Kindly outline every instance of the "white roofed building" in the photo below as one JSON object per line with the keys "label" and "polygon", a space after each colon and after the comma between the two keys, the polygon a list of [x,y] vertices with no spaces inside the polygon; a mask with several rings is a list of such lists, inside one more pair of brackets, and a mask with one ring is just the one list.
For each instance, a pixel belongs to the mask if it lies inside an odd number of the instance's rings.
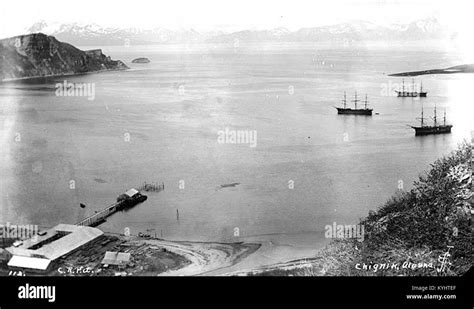
{"label": "white roofed building", "polygon": [[13,255],[7,266],[29,269],[46,270],[50,263],[60,257],[72,252],[77,249],[104,234],[101,230],[93,227],[64,224],[60,224],[48,230],[42,236],[38,235],[26,240],[18,247],[11,246],[5,249]]}

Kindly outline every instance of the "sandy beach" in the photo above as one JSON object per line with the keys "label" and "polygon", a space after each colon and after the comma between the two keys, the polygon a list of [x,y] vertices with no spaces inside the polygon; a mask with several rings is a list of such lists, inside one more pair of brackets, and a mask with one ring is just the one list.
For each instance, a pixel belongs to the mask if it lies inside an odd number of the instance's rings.
{"label": "sandy beach", "polygon": [[257,272],[261,269],[266,269],[289,263],[296,260],[303,260],[315,257],[328,241],[322,240],[315,234],[310,233],[306,234],[285,234],[267,235],[248,237],[244,238],[243,242],[235,243],[197,242],[181,242],[165,241],[153,239],[143,241],[146,243],[154,244],[164,248],[171,252],[182,256],[192,263],[178,270],[172,270],[159,274],[162,276],[192,276],[199,275],[210,276],[243,275],[250,273]]}

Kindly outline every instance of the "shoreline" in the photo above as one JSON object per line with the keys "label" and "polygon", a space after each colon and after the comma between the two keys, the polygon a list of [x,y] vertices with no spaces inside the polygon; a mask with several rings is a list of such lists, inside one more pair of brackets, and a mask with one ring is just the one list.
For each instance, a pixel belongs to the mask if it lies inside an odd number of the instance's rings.
{"label": "shoreline", "polygon": [[49,75],[39,76],[27,77],[13,78],[1,79],[0,84],[6,83],[25,82],[39,80],[46,80],[54,78],[62,77],[77,76],[96,74],[107,72],[126,71],[130,69],[128,68],[124,68],[120,69],[109,69],[94,71],[85,72],[77,73],[71,73],[59,74]]}
{"label": "shoreline", "polygon": [[[429,172],[421,177],[413,190],[401,191],[376,211],[372,211],[361,223],[366,227],[366,236],[361,242],[354,239],[328,240],[328,244],[311,242],[311,251],[301,245],[302,235],[292,239],[286,234],[287,239],[274,240],[257,236],[242,238],[237,242],[172,241],[163,239],[106,233],[78,250],[55,260],[46,275],[52,276],[63,275],[59,269],[85,267],[92,270],[88,275],[113,276],[299,276],[439,276],[441,270],[447,275],[462,275],[471,267],[470,260],[464,259],[471,252],[463,245],[468,243],[471,230],[472,208],[470,202],[474,196],[471,191],[472,167],[472,145],[465,142],[456,150],[434,162]],[[101,264],[106,251],[128,253],[131,258],[122,270]],[[450,196],[455,198],[447,216],[460,215],[458,222],[430,217],[426,213],[434,210]],[[450,269],[439,270],[439,257],[448,253],[451,257]],[[460,234],[449,234],[447,239],[439,238],[455,222]],[[420,212],[424,221],[421,226],[413,219],[420,217]],[[0,274],[7,275],[8,268],[1,267]],[[447,189],[443,195],[438,193],[440,187]],[[413,240],[414,230],[419,234]],[[455,249],[446,251],[447,246]],[[300,241],[300,248],[294,241]],[[461,208],[452,206],[463,204]],[[425,223],[435,221],[432,225]]]}
{"label": "shoreline", "polygon": [[161,247],[188,260],[190,264],[178,269],[174,269],[154,275],[163,276],[227,276],[236,273],[251,273],[260,269],[270,268],[274,265],[289,263],[296,260],[309,260],[320,254],[330,241],[322,237],[322,233],[314,233],[280,234],[261,235],[242,237],[237,241],[233,242],[209,241],[171,240],[159,238],[153,238],[133,237],[133,242]]}
{"label": "shoreline", "polygon": [[[321,242],[310,250],[296,243],[270,240],[265,237],[252,237],[234,242],[170,240],[159,238],[147,238],[136,236],[125,236],[121,234],[107,232],[98,239],[88,244],[79,251],[70,253],[57,259],[49,270],[45,274],[26,270],[29,276],[56,276],[60,275],[69,276],[79,275],[114,276],[221,276],[249,274],[257,273],[264,269],[269,269],[299,260],[311,260],[326,246]],[[130,253],[132,258],[130,264],[121,271],[114,268],[105,267],[101,263],[106,251],[114,251]],[[65,274],[59,270],[71,267],[91,268],[91,273],[81,274]],[[7,268],[0,267],[0,277],[9,273]]]}

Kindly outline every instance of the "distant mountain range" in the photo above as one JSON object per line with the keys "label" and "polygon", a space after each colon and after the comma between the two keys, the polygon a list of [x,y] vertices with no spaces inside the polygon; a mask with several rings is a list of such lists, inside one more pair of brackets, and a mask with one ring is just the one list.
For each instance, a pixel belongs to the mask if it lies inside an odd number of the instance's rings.
{"label": "distant mountain range", "polygon": [[207,42],[214,43],[259,42],[309,42],[328,41],[344,43],[358,41],[414,41],[438,39],[443,39],[449,35],[435,18],[429,18],[406,24],[395,24],[388,26],[384,26],[365,21],[356,21],[327,26],[307,28],[302,28],[296,31],[291,31],[285,28],[278,28],[267,30],[246,30],[228,33],[220,31],[200,32],[190,29],[171,30],[164,28],[143,29],[133,28],[105,28],[95,24],[70,23],[66,24],[49,24],[43,21],[34,24],[25,31],[29,33],[36,33],[40,32],[55,36],[58,40],[81,46],[96,46],[134,44],[132,45],[187,43]]}

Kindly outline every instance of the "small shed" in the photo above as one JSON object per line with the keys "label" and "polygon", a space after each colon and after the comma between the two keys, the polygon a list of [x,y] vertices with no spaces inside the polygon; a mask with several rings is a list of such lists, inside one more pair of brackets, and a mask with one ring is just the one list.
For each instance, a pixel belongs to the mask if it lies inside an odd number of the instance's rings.
{"label": "small shed", "polygon": [[126,266],[130,261],[131,256],[130,253],[118,252],[107,251],[101,263],[101,264],[105,265]]}
{"label": "small shed", "polygon": [[125,196],[126,195],[129,197],[133,197],[139,193],[139,191],[133,188],[125,192]]}

